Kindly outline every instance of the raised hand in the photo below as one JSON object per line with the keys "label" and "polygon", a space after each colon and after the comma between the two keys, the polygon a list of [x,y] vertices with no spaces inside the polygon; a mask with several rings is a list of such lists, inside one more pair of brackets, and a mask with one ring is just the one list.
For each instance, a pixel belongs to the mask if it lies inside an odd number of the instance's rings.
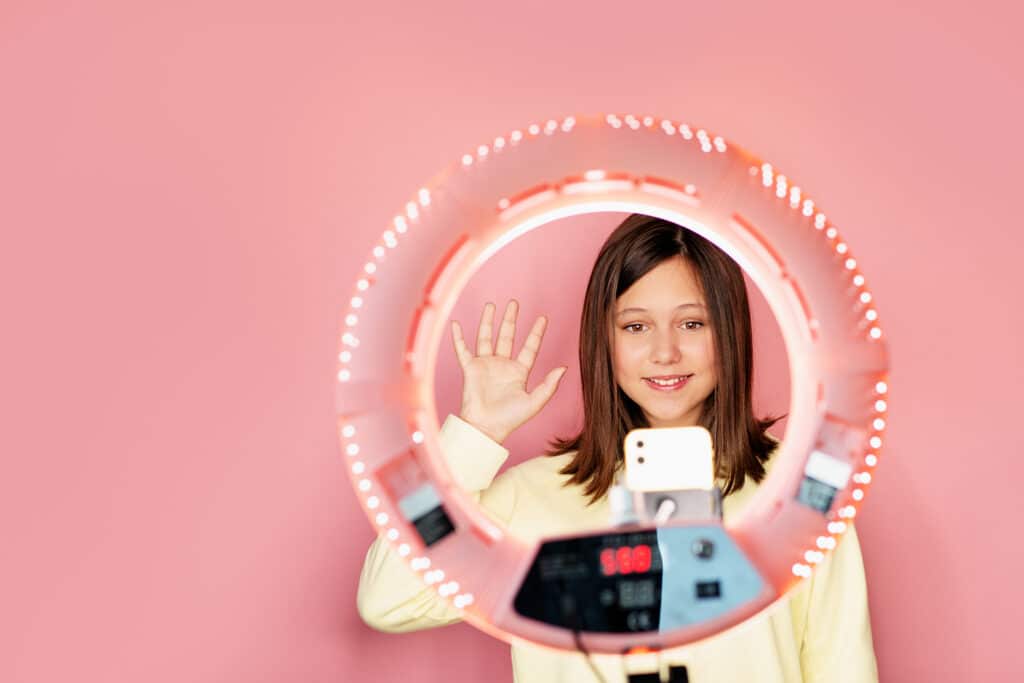
{"label": "raised hand", "polygon": [[519,354],[513,359],[511,355],[514,341],[518,302],[513,299],[507,305],[495,345],[493,335],[495,305],[489,302],[485,305],[478,330],[476,356],[466,345],[459,322],[452,321],[452,337],[457,358],[463,372],[463,393],[460,417],[500,444],[510,433],[536,415],[554,394],[567,368],[563,366],[549,371],[542,382],[529,393],[526,388],[528,378],[537,356],[546,326],[547,320],[543,315],[535,321]]}

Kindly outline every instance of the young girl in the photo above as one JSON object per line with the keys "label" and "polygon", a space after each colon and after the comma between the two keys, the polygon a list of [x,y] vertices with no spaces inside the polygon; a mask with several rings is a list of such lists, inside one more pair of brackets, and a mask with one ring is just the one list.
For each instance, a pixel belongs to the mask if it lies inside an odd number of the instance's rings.
{"label": "young girl", "polygon": [[[513,431],[537,414],[553,395],[566,368],[555,368],[532,392],[525,389],[547,322],[538,317],[518,355],[512,357],[517,303],[509,302],[495,338],[493,303],[485,305],[473,354],[457,322],[452,324],[453,345],[465,378],[460,416],[448,415],[440,433],[440,447],[455,479],[514,534],[529,539],[608,528],[611,516],[607,494],[622,463],[622,443],[627,432],[638,427],[705,426],[713,436],[717,484],[722,489],[724,522],[740,513],[770,469],[777,441],[765,431],[775,420],[757,420],[751,407],[752,341],[748,301],[741,269],[724,252],[697,234],[669,222],[635,214],[616,227],[601,249],[589,279],[582,314],[579,351],[584,411],[583,429],[574,438],[553,440],[553,450],[494,476],[509,454],[501,444]],[[836,548],[811,576],[771,609],[710,639],[659,653],[662,663],[686,666],[690,681],[853,682],[877,681],[862,560],[856,532],[851,526]],[[458,613],[420,581],[380,537],[368,552],[360,579],[357,604],[363,620],[379,630],[401,633],[457,621]],[[514,680],[529,683],[627,680],[622,659],[615,656],[563,652],[527,645],[512,645]]]}

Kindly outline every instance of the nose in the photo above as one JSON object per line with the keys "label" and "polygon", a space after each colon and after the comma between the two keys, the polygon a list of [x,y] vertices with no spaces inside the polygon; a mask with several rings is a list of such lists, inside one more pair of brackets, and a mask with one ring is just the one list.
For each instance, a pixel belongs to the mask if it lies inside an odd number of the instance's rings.
{"label": "nose", "polygon": [[658,330],[652,337],[651,361],[655,363],[667,365],[677,363],[680,359],[682,354],[680,348],[679,341],[676,337],[673,328]]}

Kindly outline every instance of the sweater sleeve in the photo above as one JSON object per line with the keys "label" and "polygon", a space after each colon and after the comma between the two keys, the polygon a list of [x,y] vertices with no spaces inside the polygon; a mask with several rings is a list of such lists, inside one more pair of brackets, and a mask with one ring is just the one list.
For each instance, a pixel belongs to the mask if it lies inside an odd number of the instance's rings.
{"label": "sweater sleeve", "polygon": [[[461,613],[421,580],[383,537],[378,536],[368,550],[360,576],[357,597],[357,609],[362,619],[376,630],[395,633],[412,631],[450,624],[460,620]],[[455,481],[494,517],[506,525],[510,520],[515,502],[514,469],[495,479],[495,475],[510,453],[506,449],[457,416],[449,415],[440,431],[439,446]]]}
{"label": "sweater sleeve", "polygon": [[867,597],[866,581],[859,541],[852,523],[835,548],[812,575],[807,616],[801,648],[801,662],[805,682],[810,683],[825,681],[832,683],[878,683],[876,658],[874,653]]}

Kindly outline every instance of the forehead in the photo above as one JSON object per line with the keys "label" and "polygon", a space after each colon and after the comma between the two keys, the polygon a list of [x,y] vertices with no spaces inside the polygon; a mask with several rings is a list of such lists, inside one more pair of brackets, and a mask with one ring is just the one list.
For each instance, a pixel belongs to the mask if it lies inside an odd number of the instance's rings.
{"label": "forehead", "polygon": [[704,304],[704,298],[696,270],[689,261],[680,256],[662,262],[639,279],[617,299],[614,310],[618,314],[628,308],[641,308],[653,312],[670,311],[683,304]]}

